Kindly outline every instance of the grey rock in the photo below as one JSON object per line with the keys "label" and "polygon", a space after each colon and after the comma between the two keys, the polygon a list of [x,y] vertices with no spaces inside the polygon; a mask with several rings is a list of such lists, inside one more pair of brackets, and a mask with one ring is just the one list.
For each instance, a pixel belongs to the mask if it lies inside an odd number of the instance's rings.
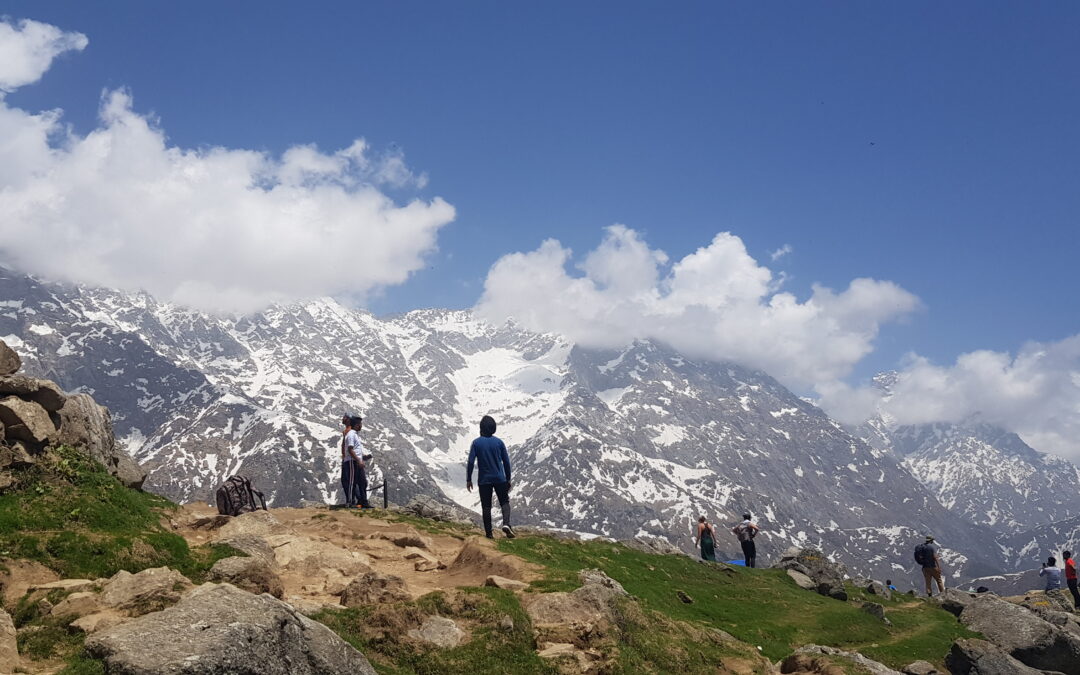
{"label": "grey rock", "polygon": [[21,359],[17,352],[16,352],[2,340],[0,340],[0,376],[7,375],[12,375],[18,372],[22,365]]}
{"label": "grey rock", "polygon": [[941,671],[934,665],[924,660],[920,660],[907,664],[900,671],[906,675],[940,675]]}
{"label": "grey rock", "polygon": [[789,577],[801,588],[805,590],[816,591],[817,589],[817,584],[808,576],[804,573],[794,569],[787,569],[786,572]]}
{"label": "grey rock", "polygon": [[886,618],[883,605],[871,602],[863,602],[860,606],[861,610],[880,620],[885,623],[890,623],[888,619]]}
{"label": "grey rock", "polygon": [[963,611],[972,601],[976,599],[977,595],[954,589],[948,588],[944,593],[937,596],[935,601],[940,603],[941,608],[959,617]]}
{"label": "grey rock", "polygon": [[407,591],[404,580],[396,575],[384,575],[373,571],[366,573],[352,581],[341,594],[341,604],[347,607],[354,607],[375,604],[407,601],[412,598]]}
{"label": "grey rock", "polygon": [[409,630],[407,634],[410,638],[442,648],[453,648],[461,644],[468,635],[459,628],[453,620],[439,616],[429,616],[424,621],[420,628]]}
{"label": "grey rock", "polygon": [[951,675],[1044,675],[1044,671],[1025,665],[991,642],[979,639],[960,639],[953,644],[945,660],[946,665]]}
{"label": "grey rock", "polygon": [[877,581],[870,581],[865,587],[867,592],[873,595],[877,595],[887,599],[891,599],[891,591],[884,583]]}
{"label": "grey rock", "polygon": [[91,655],[105,662],[107,672],[118,675],[357,675],[375,675],[375,671],[363,655],[323,625],[309,619],[286,604],[267,595],[254,595],[228,585],[205,584],[188,594],[180,603],[166,610],[147,615],[91,635],[86,642],[86,648]]}
{"label": "grey rock", "polygon": [[431,520],[464,524],[474,524],[476,515],[458,506],[441,502],[427,494],[420,494],[412,497],[401,510],[417,516]]}
{"label": "grey rock", "polygon": [[599,569],[585,569],[578,572],[579,579],[583,585],[599,585],[612,590],[618,595],[625,596],[629,595],[621,584]]}
{"label": "grey rock", "polygon": [[2,608],[0,608],[0,674],[11,673],[19,661],[17,645],[17,631],[11,616]]}
{"label": "grey rock", "polygon": [[631,548],[642,552],[661,555],[684,555],[684,552],[677,547],[671,544],[666,538],[657,536],[652,536],[645,534],[639,534],[631,539],[620,541],[625,545]]}
{"label": "grey rock", "polygon": [[40,404],[13,396],[9,396],[0,400],[0,421],[4,426],[7,439],[23,441],[39,448],[54,440],[56,433],[56,428],[48,413]]}
{"label": "grey rock", "polygon": [[991,595],[983,594],[972,599],[960,614],[960,622],[1000,647],[1013,657],[1027,665],[1042,670],[1059,671],[1068,675],[1080,675],[1080,638],[1040,618],[1029,610]]}
{"label": "grey rock", "polygon": [[48,413],[56,413],[62,408],[67,398],[66,394],[52,381],[18,375],[0,376],[0,395],[13,395],[40,404]]}
{"label": "grey rock", "polygon": [[780,672],[793,672],[788,665],[789,660],[796,659],[800,656],[810,656],[821,655],[836,659],[842,659],[855,664],[875,675],[901,675],[901,673],[863,655],[855,652],[850,652],[831,647],[815,645],[806,645],[795,650],[792,656],[785,660]]}
{"label": "grey rock", "polygon": [[796,549],[792,548],[784,552],[780,561],[776,566],[789,570],[793,569],[806,575],[814,582],[816,590],[819,594],[845,601],[849,598],[844,586],[844,580],[847,576],[845,567],[841,564],[830,561],[823,552],[815,548],[806,548]]}
{"label": "grey rock", "polygon": [[215,539],[215,543],[227,545],[238,551],[272,566],[275,561],[274,550],[264,538],[255,535],[242,534]]}
{"label": "grey rock", "polygon": [[209,581],[229,583],[241,589],[253,593],[267,593],[279,599],[283,597],[284,589],[280,578],[265,561],[251,557],[234,557],[219,559],[211,568],[208,574]]}
{"label": "grey rock", "polygon": [[59,443],[71,446],[79,449],[104,466],[106,470],[127,486],[134,489],[141,489],[146,477],[146,473],[127,452],[116,444],[110,413],[105,407],[97,404],[92,397],[86,394],[76,394],[69,397],[59,411],[60,423]]}
{"label": "grey rock", "polygon": [[183,593],[192,587],[191,582],[179,572],[166,567],[143,570],[135,574],[122,570],[111,577],[103,584],[99,602],[105,607],[124,610],[130,613],[145,613],[159,610],[178,601]]}

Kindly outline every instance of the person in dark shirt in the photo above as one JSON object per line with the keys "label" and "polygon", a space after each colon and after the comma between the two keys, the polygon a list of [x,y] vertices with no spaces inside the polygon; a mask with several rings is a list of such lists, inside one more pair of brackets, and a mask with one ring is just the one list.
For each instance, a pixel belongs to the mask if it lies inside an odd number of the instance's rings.
{"label": "person in dark shirt", "polygon": [[484,528],[487,538],[493,538],[491,513],[493,492],[498,496],[502,517],[502,531],[507,538],[514,538],[516,534],[511,527],[510,514],[509,492],[511,488],[511,466],[505,445],[499,438],[495,437],[496,423],[492,417],[485,415],[480,422],[480,436],[472,442],[467,465],[467,489],[471,492],[473,488],[472,476],[475,463],[477,467],[479,492],[481,501]]}

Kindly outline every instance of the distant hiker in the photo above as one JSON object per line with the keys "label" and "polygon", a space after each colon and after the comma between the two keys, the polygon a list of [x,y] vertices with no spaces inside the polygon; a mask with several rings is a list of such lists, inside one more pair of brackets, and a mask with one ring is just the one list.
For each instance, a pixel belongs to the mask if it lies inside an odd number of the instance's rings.
{"label": "distant hiker", "polygon": [[495,437],[496,423],[492,417],[485,415],[480,422],[480,436],[472,442],[467,465],[467,489],[471,492],[473,488],[472,477],[474,462],[477,466],[478,482],[484,528],[487,538],[493,538],[491,512],[493,491],[497,495],[502,515],[502,531],[507,538],[514,538],[516,534],[510,525],[510,513],[509,492],[512,486],[511,479],[511,465],[505,445],[499,438]]}
{"label": "distant hiker", "polygon": [[342,443],[342,463],[341,482],[346,501],[346,507],[367,508],[366,483],[366,474],[363,468],[363,452],[358,433],[362,423],[362,418],[358,416],[346,416],[348,420]]}
{"label": "distant hiker", "polygon": [[1065,578],[1069,590],[1073,596],[1075,609],[1080,610],[1080,592],[1078,590],[1077,567],[1070,551],[1063,552]]}
{"label": "distant hiker", "polygon": [[898,590],[897,589],[893,584],[891,580],[887,579],[885,583],[887,588],[891,591],[895,592]]}
{"label": "distant hiker", "polygon": [[1039,576],[1046,577],[1045,591],[1057,590],[1061,588],[1061,582],[1062,570],[1056,566],[1056,560],[1052,555],[1042,566]]}
{"label": "distant hiker", "polygon": [[927,534],[925,542],[916,546],[914,553],[915,561],[921,566],[925,583],[927,596],[932,597],[932,582],[936,581],[939,593],[944,593],[944,587],[939,558],[938,554],[939,548],[935,543],[933,536]]}
{"label": "distant hiker", "polygon": [[703,560],[716,561],[715,552],[715,533],[711,524],[707,522],[705,516],[700,516],[697,527],[696,543],[700,548],[700,555]]}
{"label": "distant hiker", "polygon": [[756,566],[756,547],[754,539],[760,531],[759,527],[751,521],[751,513],[744,513],[742,522],[731,530],[739,539],[744,556],[745,566],[752,568]]}

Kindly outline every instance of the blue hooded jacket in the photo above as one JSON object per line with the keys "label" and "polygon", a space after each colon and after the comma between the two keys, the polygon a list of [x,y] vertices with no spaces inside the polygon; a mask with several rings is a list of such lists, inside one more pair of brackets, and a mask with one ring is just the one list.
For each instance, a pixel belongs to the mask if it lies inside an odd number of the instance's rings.
{"label": "blue hooded jacket", "polygon": [[478,465],[478,485],[493,485],[511,481],[511,466],[505,445],[500,439],[494,436],[482,436],[477,438],[472,442],[467,466],[467,482],[471,483],[474,463]]}

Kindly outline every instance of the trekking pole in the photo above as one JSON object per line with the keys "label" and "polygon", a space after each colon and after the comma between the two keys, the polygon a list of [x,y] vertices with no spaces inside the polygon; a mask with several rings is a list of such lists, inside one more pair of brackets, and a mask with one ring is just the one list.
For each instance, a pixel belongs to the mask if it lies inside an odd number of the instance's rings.
{"label": "trekking pole", "polygon": [[386,509],[388,508],[388,494],[387,481],[385,477],[382,485],[383,501],[383,508]]}

